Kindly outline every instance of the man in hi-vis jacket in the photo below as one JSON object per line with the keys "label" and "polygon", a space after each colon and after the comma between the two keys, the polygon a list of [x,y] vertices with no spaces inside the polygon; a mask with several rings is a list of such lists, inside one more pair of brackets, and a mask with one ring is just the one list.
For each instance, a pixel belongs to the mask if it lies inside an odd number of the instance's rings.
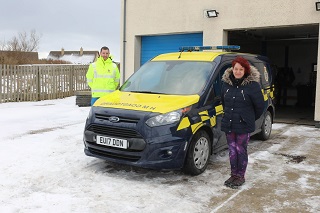
{"label": "man in hi-vis jacket", "polygon": [[120,77],[119,69],[110,56],[110,52],[109,48],[104,46],[100,51],[100,55],[96,62],[91,63],[88,70],[86,74],[87,82],[91,90],[92,95],[91,104],[92,106],[96,100],[105,95],[116,90],[119,85]]}

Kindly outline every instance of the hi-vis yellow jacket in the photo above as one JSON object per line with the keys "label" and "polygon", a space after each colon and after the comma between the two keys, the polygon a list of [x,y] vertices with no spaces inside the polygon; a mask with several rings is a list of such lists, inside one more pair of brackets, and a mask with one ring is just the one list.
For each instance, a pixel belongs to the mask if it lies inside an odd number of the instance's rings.
{"label": "hi-vis yellow jacket", "polygon": [[90,64],[89,68],[86,75],[87,81],[88,84],[91,89],[92,95],[92,97],[97,98],[101,97],[117,89],[118,85],[119,85],[120,75],[117,65],[109,58],[106,60],[103,59],[103,57],[99,57],[96,62]]}

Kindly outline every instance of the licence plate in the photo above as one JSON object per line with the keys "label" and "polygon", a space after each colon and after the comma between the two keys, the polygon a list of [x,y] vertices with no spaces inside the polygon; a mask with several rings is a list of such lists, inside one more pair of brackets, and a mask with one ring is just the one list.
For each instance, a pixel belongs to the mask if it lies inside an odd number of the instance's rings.
{"label": "licence plate", "polygon": [[128,141],[124,139],[114,138],[111,137],[97,136],[97,144],[101,144],[102,145],[114,147],[126,149],[128,148]]}

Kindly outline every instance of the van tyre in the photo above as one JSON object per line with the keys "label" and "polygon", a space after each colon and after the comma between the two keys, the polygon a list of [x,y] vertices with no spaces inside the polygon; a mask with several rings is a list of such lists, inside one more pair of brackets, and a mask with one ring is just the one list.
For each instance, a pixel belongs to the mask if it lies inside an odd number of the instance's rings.
{"label": "van tyre", "polygon": [[270,112],[268,111],[266,111],[263,122],[262,121],[261,132],[259,134],[259,138],[262,140],[268,140],[271,134],[272,126],[272,117]]}
{"label": "van tyre", "polygon": [[198,175],[204,172],[206,169],[209,162],[210,157],[211,143],[209,135],[204,131],[200,130],[201,131],[197,132],[191,141],[188,151],[184,167],[183,169],[184,173],[192,175]]}

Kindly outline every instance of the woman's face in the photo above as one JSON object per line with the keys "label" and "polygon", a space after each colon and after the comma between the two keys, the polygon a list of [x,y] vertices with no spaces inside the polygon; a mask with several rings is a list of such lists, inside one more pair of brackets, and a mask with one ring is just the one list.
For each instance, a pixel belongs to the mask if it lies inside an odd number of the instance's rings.
{"label": "woman's face", "polygon": [[240,65],[239,63],[236,63],[233,68],[233,74],[236,79],[240,79],[244,76],[245,72],[245,68]]}

